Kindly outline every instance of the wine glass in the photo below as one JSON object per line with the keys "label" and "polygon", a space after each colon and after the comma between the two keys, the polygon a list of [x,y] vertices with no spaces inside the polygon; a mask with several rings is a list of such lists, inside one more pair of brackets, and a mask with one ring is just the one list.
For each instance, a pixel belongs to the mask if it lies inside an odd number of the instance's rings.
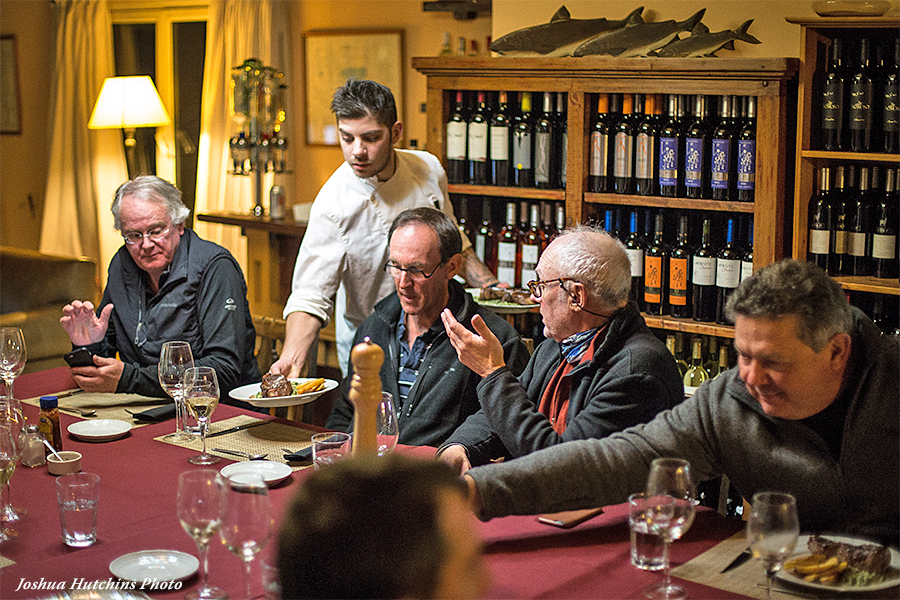
{"label": "wine glass", "polygon": [[[12,429],[8,425],[0,424],[0,485],[7,486],[14,470],[18,457],[18,447]],[[0,542],[7,541],[17,536],[18,532],[12,528],[2,528],[0,531]]]}
{"label": "wine glass", "polygon": [[762,560],[767,573],[767,599],[772,600],[772,582],[777,571],[781,569],[797,543],[799,532],[799,523],[795,498],[791,494],[775,492],[758,492],[752,496],[751,510],[746,529],[749,546],[753,556]]}
{"label": "wine glass", "polygon": [[185,370],[183,395],[187,407],[199,423],[202,446],[202,454],[188,458],[190,463],[200,465],[208,465],[218,463],[221,458],[207,454],[206,449],[206,435],[210,418],[219,403],[219,387],[214,367],[190,367]]}
{"label": "wine glass", "polygon": [[398,443],[399,432],[398,417],[394,406],[392,393],[386,392],[382,392],[382,398],[377,410],[377,432],[378,454],[380,456],[391,453]]}
{"label": "wine glass", "polygon": [[164,439],[177,442],[188,441],[194,438],[186,430],[186,410],[183,396],[184,374],[186,369],[194,366],[190,343],[183,341],[167,341],[162,346],[158,368],[158,376],[160,384],[166,393],[173,398],[175,404],[176,426],[175,432],[164,437]]}
{"label": "wine glass", "polygon": [[[0,425],[8,428],[16,451],[16,459],[20,457],[23,443],[22,432],[25,420],[20,403],[17,399],[9,397],[0,400]],[[10,522],[19,521],[21,517],[27,516],[28,512],[25,508],[13,507],[11,499],[11,489],[9,481],[15,466],[14,461],[9,468],[9,476],[3,478],[2,486],[6,491],[6,498],[0,505],[0,517],[3,521]]]}
{"label": "wine glass", "polygon": [[270,501],[267,490],[267,486],[261,474],[257,473],[243,473],[226,479],[225,507],[219,533],[222,540],[229,550],[244,562],[246,598],[251,599],[251,580],[250,575],[252,562],[258,553],[265,547],[271,536],[273,527]]}
{"label": "wine glass", "polygon": [[215,469],[201,469],[181,473],[179,477],[177,496],[177,515],[183,529],[194,538],[197,545],[202,575],[202,582],[200,588],[186,595],[187,600],[206,600],[227,598],[227,594],[224,590],[208,584],[208,552],[209,542],[220,526],[224,510],[225,486],[223,479]]}
{"label": "wine glass", "polygon": [[7,398],[13,398],[13,388],[14,382],[24,368],[27,357],[27,351],[22,330],[17,327],[1,327],[0,332],[0,378],[4,380]]}
{"label": "wine glass", "polygon": [[673,511],[668,523],[656,528],[664,543],[663,567],[664,577],[663,581],[646,589],[644,594],[650,599],[680,600],[687,597],[687,591],[671,582],[670,573],[670,546],[672,541],[679,539],[690,527],[694,519],[695,503],[695,491],[688,462],[682,459],[672,458],[657,458],[652,461],[647,483],[646,491],[647,497],[671,496],[674,500]]}

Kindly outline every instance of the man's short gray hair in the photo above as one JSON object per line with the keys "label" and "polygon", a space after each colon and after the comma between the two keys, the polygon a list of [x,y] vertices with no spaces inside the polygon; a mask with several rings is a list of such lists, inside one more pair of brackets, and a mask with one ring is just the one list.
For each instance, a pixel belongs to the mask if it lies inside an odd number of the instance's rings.
{"label": "man's short gray hair", "polygon": [[854,320],[850,306],[840,285],[815,264],[791,259],[784,259],[759,270],[737,288],[726,305],[726,314],[733,319],[737,314],[749,318],[772,320],[794,315],[799,319],[798,339],[816,352],[820,352],[831,338],[838,333],[852,333]]}
{"label": "man's short gray hair", "polygon": [[557,239],[563,242],[556,251],[557,269],[560,277],[572,277],[584,285],[589,295],[599,303],[603,310],[613,310],[627,300],[631,287],[631,269],[630,262],[623,244],[601,228],[582,224],[563,231]]}
{"label": "man's short gray hair", "polygon": [[169,182],[159,177],[151,175],[139,176],[120,185],[115,194],[111,209],[114,219],[114,226],[116,230],[121,230],[120,204],[123,198],[127,196],[132,198],[154,202],[165,206],[174,226],[182,224],[190,213],[190,209],[185,206],[182,200],[181,191]]}

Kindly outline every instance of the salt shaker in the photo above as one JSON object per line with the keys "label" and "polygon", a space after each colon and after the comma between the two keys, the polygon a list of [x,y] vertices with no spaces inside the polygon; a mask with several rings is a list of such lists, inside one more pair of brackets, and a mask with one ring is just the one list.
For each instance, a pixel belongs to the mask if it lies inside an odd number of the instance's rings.
{"label": "salt shaker", "polygon": [[21,448],[21,462],[24,466],[35,467],[45,464],[46,460],[43,441],[43,437],[37,425],[27,425],[23,430],[24,437]]}

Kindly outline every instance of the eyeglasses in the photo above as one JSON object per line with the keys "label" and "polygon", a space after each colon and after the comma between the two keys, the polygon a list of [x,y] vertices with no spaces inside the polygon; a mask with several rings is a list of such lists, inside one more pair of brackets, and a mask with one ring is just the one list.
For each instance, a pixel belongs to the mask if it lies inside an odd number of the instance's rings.
{"label": "eyeglasses", "polygon": [[389,272],[394,277],[399,278],[404,271],[411,279],[419,281],[429,278],[434,275],[437,270],[443,265],[445,261],[441,261],[429,274],[417,268],[404,268],[390,262],[386,263],[383,268],[385,272]]}
{"label": "eyeglasses", "polygon": [[161,242],[169,233],[171,229],[171,225],[165,228],[155,228],[147,233],[131,232],[122,235],[126,244],[133,245],[141,243],[144,238],[148,238],[155,243]]}
{"label": "eyeglasses", "polygon": [[527,283],[527,286],[534,297],[540,299],[542,295],[544,287],[549,284],[559,282],[561,286],[564,281],[577,281],[576,279],[569,277],[563,277],[559,278],[546,280],[532,280]]}

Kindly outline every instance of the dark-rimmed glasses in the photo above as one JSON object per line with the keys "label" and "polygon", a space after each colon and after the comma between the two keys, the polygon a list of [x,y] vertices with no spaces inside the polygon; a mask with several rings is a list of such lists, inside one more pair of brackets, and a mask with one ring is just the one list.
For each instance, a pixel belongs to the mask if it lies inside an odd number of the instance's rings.
{"label": "dark-rimmed glasses", "polygon": [[395,277],[400,277],[401,273],[405,272],[412,279],[420,281],[429,278],[434,275],[437,270],[445,263],[442,260],[429,274],[417,268],[404,268],[391,262],[386,263],[383,268],[385,272],[389,273]]}
{"label": "dark-rimmed glasses", "polygon": [[126,244],[133,245],[141,243],[144,238],[149,238],[152,242],[157,243],[161,242],[169,233],[171,229],[171,225],[164,228],[158,227],[146,233],[134,232],[123,234],[123,238]]}
{"label": "dark-rimmed glasses", "polygon": [[532,280],[527,283],[527,286],[531,293],[535,298],[540,299],[542,295],[544,287],[549,284],[559,282],[560,286],[564,281],[577,281],[576,279],[569,277],[563,277],[547,280]]}

